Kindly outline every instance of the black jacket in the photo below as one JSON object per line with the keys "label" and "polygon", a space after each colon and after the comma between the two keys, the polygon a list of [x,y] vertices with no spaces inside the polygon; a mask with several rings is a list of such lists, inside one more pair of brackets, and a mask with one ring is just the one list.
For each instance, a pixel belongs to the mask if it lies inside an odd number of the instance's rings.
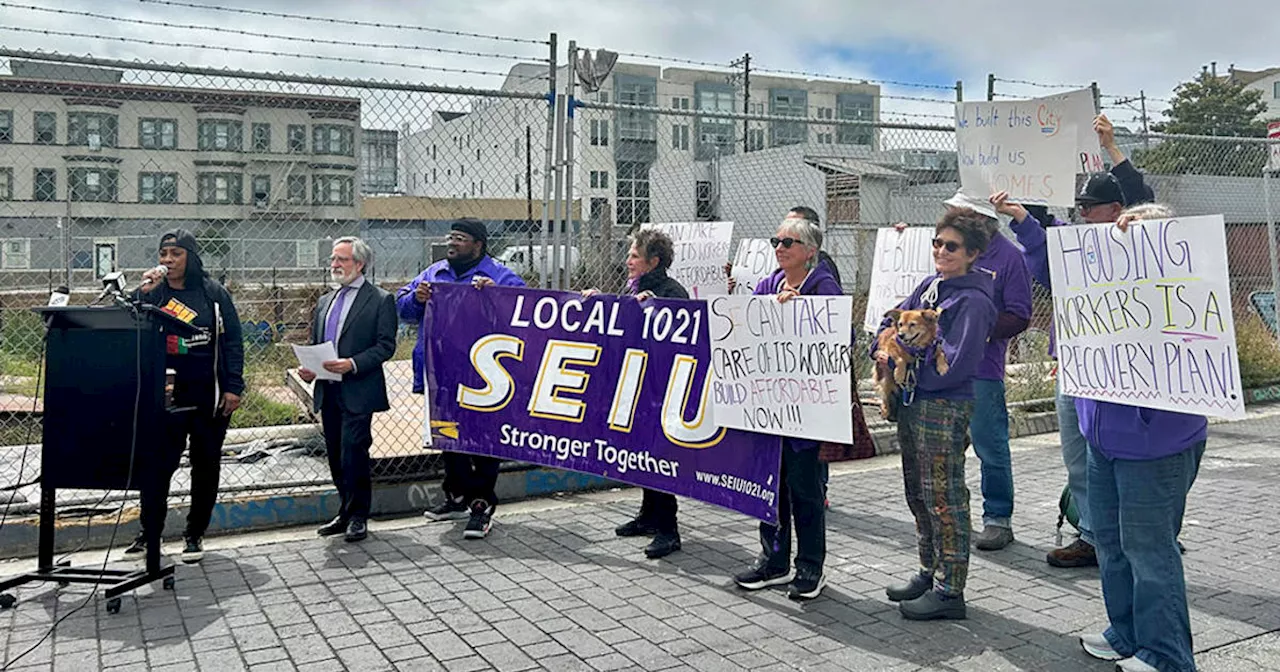
{"label": "black jacket", "polygon": [[688,299],[689,295],[685,288],[678,282],[668,276],[664,270],[654,270],[642,276],[639,280],[636,293],[650,291],[657,297],[663,298]]}
{"label": "black jacket", "polygon": [[[390,410],[383,365],[396,353],[398,320],[394,296],[373,284],[367,278],[354,297],[335,346],[339,357],[353,359],[356,370],[346,374],[341,382],[316,381],[313,397],[313,407],[316,412],[321,411],[324,395],[336,391],[341,408],[348,413],[360,415]],[[312,322],[312,344],[323,342],[324,326],[329,309],[337,294],[336,289],[321,297],[317,305]]]}

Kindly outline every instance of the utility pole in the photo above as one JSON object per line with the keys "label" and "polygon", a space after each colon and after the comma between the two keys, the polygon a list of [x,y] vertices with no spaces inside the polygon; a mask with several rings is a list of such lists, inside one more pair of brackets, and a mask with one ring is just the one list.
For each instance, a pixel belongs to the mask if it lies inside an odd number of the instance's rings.
{"label": "utility pole", "polygon": [[1140,106],[1140,119],[1142,126],[1142,130],[1144,137],[1144,149],[1149,149],[1149,121],[1147,115],[1145,101],[1145,92],[1143,89],[1138,97],[1133,97],[1121,98],[1114,101],[1114,105],[1120,105],[1131,106],[1132,103],[1139,102]]}
{"label": "utility pole", "polygon": [[956,97],[956,102],[963,102],[963,80],[957,80],[955,85]]}
{"label": "utility pole", "polygon": [[[750,53],[745,53],[743,57],[730,63],[730,68],[742,67],[743,95],[744,101],[743,114],[750,114]],[[750,151],[749,140],[749,121],[744,119],[743,124],[744,133],[743,144],[743,149],[744,153]],[[728,78],[730,83],[735,83],[739,76],[735,74]]]}
{"label": "utility pole", "polygon": [[995,84],[996,78],[994,73],[989,73],[987,80],[987,101],[993,101],[995,93]]}

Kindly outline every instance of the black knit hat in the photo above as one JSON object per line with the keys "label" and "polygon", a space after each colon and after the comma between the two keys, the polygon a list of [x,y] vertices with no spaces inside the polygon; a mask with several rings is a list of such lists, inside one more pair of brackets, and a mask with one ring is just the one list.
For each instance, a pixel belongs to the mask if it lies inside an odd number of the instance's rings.
{"label": "black knit hat", "polygon": [[474,218],[467,217],[456,220],[451,224],[450,229],[466,233],[479,242],[487,244],[487,228],[483,222]]}

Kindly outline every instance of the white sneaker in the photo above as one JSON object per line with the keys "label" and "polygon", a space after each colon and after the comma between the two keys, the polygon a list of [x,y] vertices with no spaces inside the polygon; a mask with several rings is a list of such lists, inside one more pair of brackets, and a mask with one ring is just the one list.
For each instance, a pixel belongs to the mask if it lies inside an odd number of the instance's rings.
{"label": "white sneaker", "polygon": [[1115,668],[1116,672],[1159,672],[1158,668],[1151,666],[1135,656],[1123,659],[1117,663]]}
{"label": "white sneaker", "polygon": [[1085,634],[1080,636],[1079,640],[1084,652],[1094,658],[1105,661],[1120,661],[1125,657],[1117,653],[1102,633],[1095,634]]}

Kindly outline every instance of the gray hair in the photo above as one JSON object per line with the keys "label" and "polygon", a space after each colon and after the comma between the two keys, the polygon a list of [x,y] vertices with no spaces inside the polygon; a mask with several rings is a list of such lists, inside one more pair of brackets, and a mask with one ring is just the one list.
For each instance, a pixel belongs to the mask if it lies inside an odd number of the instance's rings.
{"label": "gray hair", "polygon": [[1152,220],[1169,219],[1176,216],[1174,210],[1170,207],[1166,205],[1157,203],[1143,203],[1126,208],[1122,213],[1132,215],[1137,219],[1142,220]]}
{"label": "gray hair", "polygon": [[823,233],[817,225],[807,219],[799,218],[788,218],[783,221],[778,231],[790,234],[808,247],[812,248],[815,253],[820,250],[823,242]]}
{"label": "gray hair", "polygon": [[372,248],[364,241],[361,238],[353,236],[345,236],[333,240],[333,248],[343,243],[350,244],[352,248],[352,256],[354,261],[362,263],[366,273],[369,271],[373,263],[374,254]]}

